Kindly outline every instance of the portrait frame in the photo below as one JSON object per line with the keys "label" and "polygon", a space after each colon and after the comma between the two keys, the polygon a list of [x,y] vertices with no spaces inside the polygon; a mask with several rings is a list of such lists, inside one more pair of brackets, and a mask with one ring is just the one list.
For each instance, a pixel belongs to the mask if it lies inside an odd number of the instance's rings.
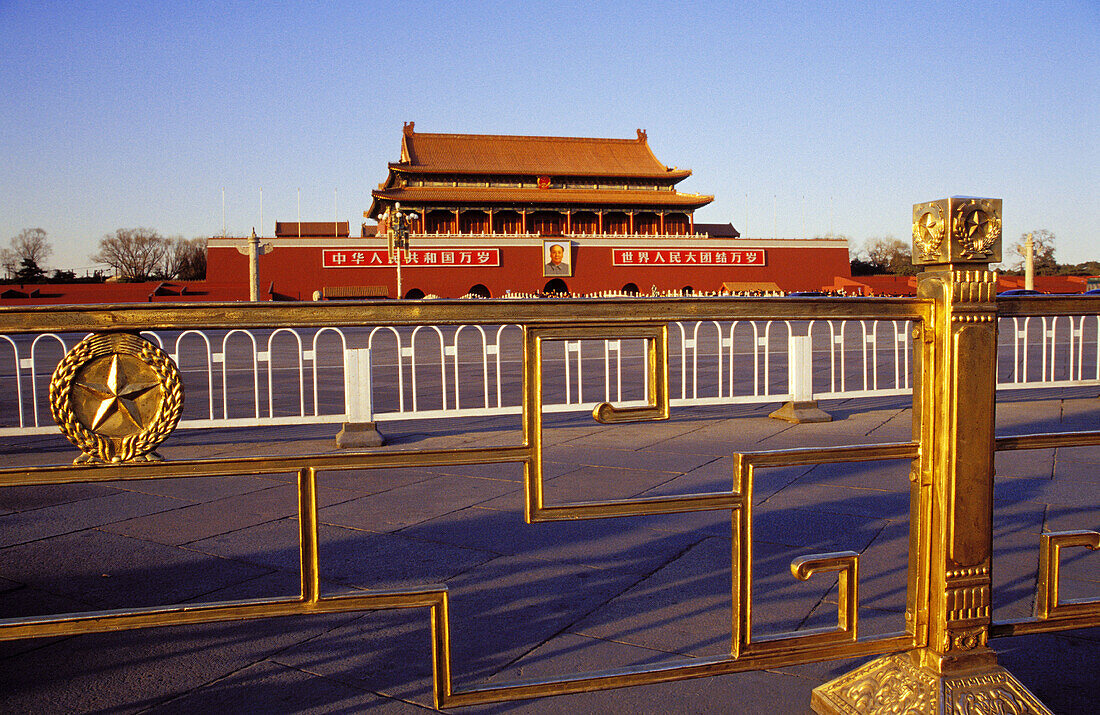
{"label": "portrait frame", "polygon": [[[543,277],[550,278],[564,278],[573,276],[572,247],[572,242],[568,240],[543,240]],[[555,258],[553,249],[558,246],[561,250],[561,258],[559,263],[555,263]]]}

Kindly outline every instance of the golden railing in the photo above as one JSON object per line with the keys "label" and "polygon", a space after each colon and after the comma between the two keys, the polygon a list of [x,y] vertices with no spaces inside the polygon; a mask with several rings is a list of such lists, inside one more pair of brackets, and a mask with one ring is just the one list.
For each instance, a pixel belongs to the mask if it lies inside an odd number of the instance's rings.
{"label": "golden railing", "polygon": [[[1036,616],[995,624],[991,614],[993,451],[1100,445],[1100,432],[995,438],[992,430],[997,315],[1092,315],[1098,304],[1087,299],[995,300],[992,275],[983,265],[995,256],[981,241],[961,241],[965,262],[934,241],[937,220],[949,227],[955,215],[971,221],[976,210],[999,219],[999,206],[949,200],[916,206],[914,217],[915,254],[929,264],[916,298],[794,299],[790,298],[627,300],[180,305],[0,309],[0,332],[91,332],[96,346],[74,348],[53,379],[50,402],[65,434],[86,452],[77,465],[0,468],[0,486],[283,473],[297,473],[301,589],[287,597],[7,619],[0,622],[0,641],[162,626],[378,609],[427,608],[431,627],[435,706],[442,708],[662,682],[840,658],[884,656],[814,691],[813,706],[820,712],[894,712],[900,697],[916,713],[993,706],[1013,712],[1047,712],[1043,706],[998,664],[987,638],[1100,625],[1100,599],[1063,602],[1059,597],[1059,554],[1066,548],[1100,549],[1100,534],[1088,530],[1042,534]],[[330,471],[495,463],[522,464],[526,522],[534,522],[710,511],[729,512],[731,531],[732,615],[728,655],[457,690],[452,683],[448,588],[432,586],[322,597],[317,512],[317,474]],[[668,418],[668,322],[693,319],[898,319],[914,321],[914,441],[902,443],[739,453],[729,490],[671,496],[548,504],[544,496],[542,398],[543,345],[551,341],[626,338],[646,341],[648,404],[638,407],[596,406],[593,418],[607,424]],[[524,331],[522,438],[516,445],[471,449],[363,452],[153,462],[155,443],[171,432],[173,383],[168,365],[131,340],[103,338],[148,329],[475,324],[519,323]],[[756,636],[752,632],[753,480],[758,468],[867,461],[910,460],[911,519],[905,630],[868,637],[859,632],[859,554],[851,551],[804,555],[791,562],[792,577],[803,580],[835,571],[839,583],[836,627]],[[122,393],[158,396],[147,425],[135,420],[136,435],[96,430],[109,421],[106,397],[90,406],[81,402],[96,390],[114,400]],[[140,378],[144,359],[153,366]]]}

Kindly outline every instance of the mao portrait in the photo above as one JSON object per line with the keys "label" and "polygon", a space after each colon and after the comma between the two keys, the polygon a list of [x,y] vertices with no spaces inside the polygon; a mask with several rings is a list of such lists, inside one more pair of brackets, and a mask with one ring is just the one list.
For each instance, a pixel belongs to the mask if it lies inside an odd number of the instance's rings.
{"label": "mao portrait", "polygon": [[572,277],[572,269],[570,251],[570,243],[566,241],[544,241],[544,258],[543,277]]}

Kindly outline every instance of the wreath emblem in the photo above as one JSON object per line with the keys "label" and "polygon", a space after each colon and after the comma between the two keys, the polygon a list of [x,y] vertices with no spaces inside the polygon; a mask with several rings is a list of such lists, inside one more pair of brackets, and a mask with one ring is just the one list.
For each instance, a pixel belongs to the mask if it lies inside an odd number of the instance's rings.
{"label": "wreath emblem", "polygon": [[1001,236],[1001,221],[995,210],[986,201],[970,201],[960,206],[955,214],[953,234],[961,249],[963,258],[970,259],[986,258],[992,255],[992,247]]}
{"label": "wreath emblem", "polygon": [[930,260],[938,254],[939,248],[946,234],[943,209],[938,204],[930,204],[913,225],[913,238],[914,244],[919,250],[923,260]]}
{"label": "wreath emblem", "polygon": [[179,369],[164,351],[136,335],[125,333],[91,334],[69,351],[54,371],[50,384],[50,405],[51,415],[65,436],[84,453],[73,463],[115,463],[133,461],[158,461],[162,458],[153,451],[173,431],[182,414],[183,392]]}

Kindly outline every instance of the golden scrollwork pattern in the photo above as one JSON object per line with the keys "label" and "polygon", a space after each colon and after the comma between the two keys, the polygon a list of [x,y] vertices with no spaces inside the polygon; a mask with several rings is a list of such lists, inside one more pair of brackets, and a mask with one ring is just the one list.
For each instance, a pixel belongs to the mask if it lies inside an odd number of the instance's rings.
{"label": "golden scrollwork pattern", "polygon": [[914,663],[908,654],[896,654],[877,659],[813,691],[812,704],[815,712],[830,712],[848,715],[914,715],[918,713],[941,713],[953,715],[1051,715],[1050,711],[1028,690],[1008,672],[997,666],[961,676],[938,676]]}
{"label": "golden scrollwork pattern", "polygon": [[139,336],[127,333],[107,333],[88,336],[67,353],[54,372],[50,385],[50,407],[53,418],[65,436],[84,453],[74,462],[111,463],[134,461],[159,461],[160,457],[153,451],[173,431],[181,416],[183,401],[183,389],[178,368],[165,352]]}

